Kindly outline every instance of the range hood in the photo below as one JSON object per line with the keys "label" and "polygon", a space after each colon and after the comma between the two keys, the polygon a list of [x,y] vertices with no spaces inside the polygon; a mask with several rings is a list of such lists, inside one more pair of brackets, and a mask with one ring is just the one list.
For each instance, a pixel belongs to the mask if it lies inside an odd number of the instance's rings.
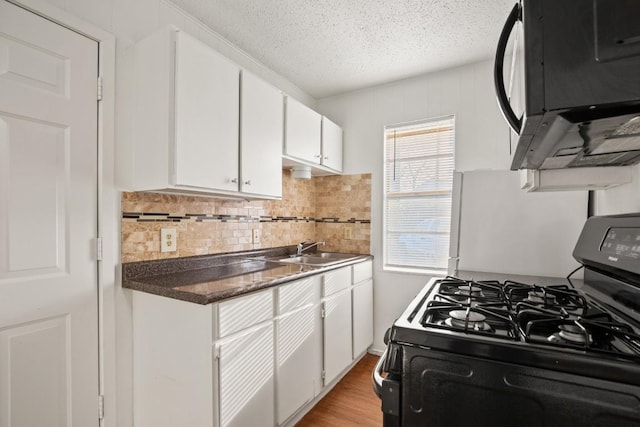
{"label": "range hood", "polygon": [[[640,1],[634,0],[562,0],[524,0],[514,6],[499,40],[494,71],[494,78],[499,105],[506,119],[519,138],[510,169],[531,169],[535,170],[630,165],[640,162],[640,27],[636,18],[640,15]],[[510,35],[518,28],[522,22],[523,66],[520,71],[524,85],[521,117],[516,116],[509,102],[504,82],[503,65]]]}

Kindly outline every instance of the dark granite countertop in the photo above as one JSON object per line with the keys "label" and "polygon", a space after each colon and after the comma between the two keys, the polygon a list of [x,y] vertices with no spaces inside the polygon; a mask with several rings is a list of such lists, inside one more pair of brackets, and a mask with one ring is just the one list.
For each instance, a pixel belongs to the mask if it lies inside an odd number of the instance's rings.
{"label": "dark granite countertop", "polygon": [[373,258],[369,255],[359,255],[348,261],[323,267],[295,264],[285,264],[272,261],[268,259],[287,255],[292,252],[290,247],[276,249],[216,255],[210,255],[128,263],[123,263],[123,287],[154,294],[201,304],[207,304],[274,286],[324,272],[361,262]]}

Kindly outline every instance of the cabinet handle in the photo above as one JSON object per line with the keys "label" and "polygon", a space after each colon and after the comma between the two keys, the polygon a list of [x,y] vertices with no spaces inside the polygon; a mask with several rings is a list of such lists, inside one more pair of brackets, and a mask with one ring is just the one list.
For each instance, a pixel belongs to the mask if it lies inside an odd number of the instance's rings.
{"label": "cabinet handle", "polygon": [[330,157],[326,156],[325,155],[324,160],[328,160],[329,158]]}
{"label": "cabinet handle", "polygon": [[318,154],[313,157],[317,158],[321,158],[321,155]]}
{"label": "cabinet handle", "polygon": [[234,178],[229,182],[234,183],[238,183],[238,179],[236,178]]}
{"label": "cabinet handle", "polygon": [[251,185],[251,180],[248,180],[243,183],[246,185]]}

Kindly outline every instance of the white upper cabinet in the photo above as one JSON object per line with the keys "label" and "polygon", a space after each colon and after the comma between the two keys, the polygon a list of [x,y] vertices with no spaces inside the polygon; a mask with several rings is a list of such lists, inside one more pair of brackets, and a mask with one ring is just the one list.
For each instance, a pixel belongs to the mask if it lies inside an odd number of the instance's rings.
{"label": "white upper cabinet", "polygon": [[240,121],[241,125],[240,144],[241,153],[240,158],[240,167],[241,175],[240,188],[241,192],[277,197],[282,197],[282,166],[283,118],[283,95],[279,90],[246,71],[242,70],[241,83]]}
{"label": "white upper cabinet", "polygon": [[201,42],[182,32],[176,32],[175,83],[175,185],[180,186],[237,191],[239,178],[238,163],[239,84],[240,68],[223,57]]}
{"label": "white upper cabinet", "polygon": [[342,171],[342,166],[343,132],[341,128],[324,116],[322,118],[322,165],[337,171]]}
{"label": "white upper cabinet", "polygon": [[126,155],[118,160],[130,164],[125,167],[124,187],[137,191],[165,191],[179,193],[223,195],[265,198],[281,198],[281,185],[283,116],[282,96],[279,91],[246,72],[240,91],[241,68],[202,42],[179,30],[170,27],[155,33],[136,44],[131,54],[125,56],[132,64],[133,74],[122,77],[127,87],[124,91],[129,100],[124,108],[131,108],[131,117],[125,114],[123,127],[131,129],[120,146]]}
{"label": "white upper cabinet", "polygon": [[337,125],[313,110],[290,97],[286,97],[284,152],[285,160],[289,160],[291,164],[300,164],[312,166],[316,172],[333,173],[342,171],[342,129]]}
{"label": "white upper cabinet", "polygon": [[286,97],[286,104],[285,137],[284,154],[310,163],[321,164],[321,115],[305,105],[290,97]]}

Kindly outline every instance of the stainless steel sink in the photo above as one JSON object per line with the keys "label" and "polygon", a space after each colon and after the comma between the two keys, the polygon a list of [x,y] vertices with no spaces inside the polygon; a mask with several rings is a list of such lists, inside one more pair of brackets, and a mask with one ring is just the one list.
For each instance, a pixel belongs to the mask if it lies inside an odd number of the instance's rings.
{"label": "stainless steel sink", "polygon": [[309,254],[278,259],[273,261],[284,263],[300,264],[318,266],[327,266],[348,261],[359,257],[359,255],[342,253],[322,252],[323,253]]}
{"label": "stainless steel sink", "polygon": [[310,254],[307,256],[331,260],[344,260],[356,258],[360,255],[349,254],[343,253],[323,252],[319,252],[321,253]]}

